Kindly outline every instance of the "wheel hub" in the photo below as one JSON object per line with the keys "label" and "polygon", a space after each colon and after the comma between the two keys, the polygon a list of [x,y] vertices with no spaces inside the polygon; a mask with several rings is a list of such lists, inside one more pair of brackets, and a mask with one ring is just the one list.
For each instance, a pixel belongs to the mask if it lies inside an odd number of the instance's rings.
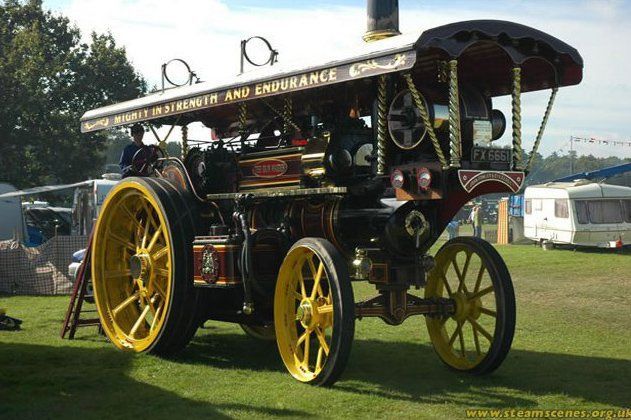
{"label": "wheel hub", "polygon": [[482,306],[480,298],[471,299],[468,295],[463,292],[457,292],[450,296],[455,302],[455,312],[453,316],[457,321],[462,322],[468,318],[479,319],[481,312],[480,310]]}
{"label": "wheel hub", "polygon": [[136,282],[141,282],[146,281],[149,277],[151,270],[151,259],[149,255],[143,252],[139,252],[131,257],[129,263],[130,271],[131,275]]}
{"label": "wheel hub", "polygon": [[297,309],[296,314],[296,320],[301,322],[302,326],[306,329],[311,328],[317,325],[318,317],[317,310],[313,302],[309,299],[304,299],[300,304]]}

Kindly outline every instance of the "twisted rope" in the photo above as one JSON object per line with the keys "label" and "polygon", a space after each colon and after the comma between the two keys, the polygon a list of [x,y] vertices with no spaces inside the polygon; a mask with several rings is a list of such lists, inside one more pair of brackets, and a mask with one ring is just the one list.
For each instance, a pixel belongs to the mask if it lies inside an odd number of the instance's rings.
{"label": "twisted rope", "polygon": [[291,97],[287,96],[284,101],[283,124],[283,132],[287,134],[290,130],[290,124],[287,122],[289,121],[290,123],[293,115],[293,103]]}
{"label": "twisted rope", "polygon": [[526,171],[530,171],[531,168],[534,162],[535,156],[539,147],[544,132],[553,106],[558,89],[557,87],[553,88],[545,111],[544,116],[539,129],[533,148],[528,160],[526,167]]}
{"label": "twisted rope", "polygon": [[419,110],[423,124],[431,140],[435,150],[435,152],[442,167],[446,169],[449,167],[441,147],[430,120],[428,111],[425,105],[420,93],[414,84],[412,77],[408,72],[402,75],[406,81],[414,101],[415,105]]}
{"label": "twisted rope", "polygon": [[181,127],[182,137],[182,145],[181,156],[183,160],[184,160],[187,155],[189,150],[188,141],[188,129],[186,125],[185,125]]}
{"label": "twisted rope", "polygon": [[455,168],[460,167],[461,151],[461,135],[460,112],[460,107],[458,83],[458,75],[457,68],[458,64],[457,60],[451,60],[449,63],[449,126],[450,148],[450,166]]}
{"label": "twisted rope", "polygon": [[377,104],[377,175],[385,175],[386,171],[386,155],[387,139],[386,135],[387,123],[387,76],[383,75],[378,77]]}
{"label": "twisted rope", "polygon": [[512,72],[513,78],[512,103],[512,121],[513,133],[512,137],[513,155],[513,169],[520,170],[522,169],[523,150],[522,148],[521,103],[521,68],[515,67]]}
{"label": "twisted rope", "polygon": [[274,113],[283,120],[283,123],[294,128],[297,131],[301,131],[300,127],[289,118],[284,111],[282,112],[280,111],[268,102],[267,101],[263,101],[264,104]]}

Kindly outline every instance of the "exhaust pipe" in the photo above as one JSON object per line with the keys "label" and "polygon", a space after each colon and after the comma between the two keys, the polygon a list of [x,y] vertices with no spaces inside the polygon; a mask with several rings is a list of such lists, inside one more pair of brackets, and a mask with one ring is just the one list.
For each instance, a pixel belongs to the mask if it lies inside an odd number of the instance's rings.
{"label": "exhaust pipe", "polygon": [[364,42],[372,42],[393,36],[400,35],[399,26],[399,11],[398,0],[367,0],[367,31],[363,36]]}

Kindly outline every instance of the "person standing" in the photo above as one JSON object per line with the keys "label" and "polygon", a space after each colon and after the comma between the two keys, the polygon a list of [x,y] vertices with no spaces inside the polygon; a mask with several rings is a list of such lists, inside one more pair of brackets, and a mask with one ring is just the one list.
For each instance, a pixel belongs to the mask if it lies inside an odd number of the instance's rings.
{"label": "person standing", "polygon": [[478,203],[473,207],[470,218],[473,226],[473,235],[476,237],[481,238],[481,232],[482,228],[481,221],[481,207]]}
{"label": "person standing", "polygon": [[132,139],[132,143],[126,146],[123,151],[120,158],[119,165],[122,171],[123,178],[124,177],[133,175],[132,161],[135,154],[139,150],[144,146],[143,140],[144,134],[144,129],[140,124],[136,124],[131,127],[130,132]]}
{"label": "person standing", "polygon": [[458,236],[458,231],[459,223],[457,220],[453,219],[448,223],[447,228],[448,235],[448,239],[453,239]]}

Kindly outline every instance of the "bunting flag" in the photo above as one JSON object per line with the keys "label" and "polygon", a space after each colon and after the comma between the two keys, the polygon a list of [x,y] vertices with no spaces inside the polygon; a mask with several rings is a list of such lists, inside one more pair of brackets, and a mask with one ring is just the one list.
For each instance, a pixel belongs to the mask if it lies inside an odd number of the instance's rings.
{"label": "bunting flag", "polygon": [[627,140],[616,140],[598,139],[593,137],[587,138],[570,136],[570,143],[580,143],[597,145],[613,147],[619,147],[623,148],[626,147],[631,148],[631,141]]}

